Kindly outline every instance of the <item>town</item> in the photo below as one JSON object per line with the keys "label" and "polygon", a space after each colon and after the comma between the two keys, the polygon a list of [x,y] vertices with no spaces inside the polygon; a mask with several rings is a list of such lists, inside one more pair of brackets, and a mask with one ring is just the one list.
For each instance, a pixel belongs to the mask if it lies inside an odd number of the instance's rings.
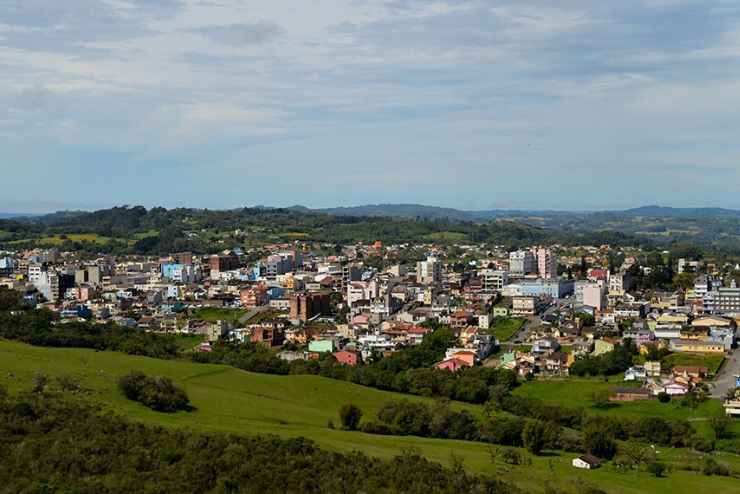
{"label": "town", "polygon": [[[271,349],[285,361],[331,359],[348,367],[373,361],[418,344],[439,324],[453,329],[457,341],[434,366],[454,373],[465,367],[481,366],[513,370],[524,380],[606,375],[618,376],[607,400],[617,402],[696,396],[723,399],[727,415],[740,415],[740,401],[733,394],[740,385],[740,364],[735,353],[740,312],[740,288],[729,273],[738,272],[740,266],[720,265],[689,258],[668,259],[680,285],[670,292],[643,286],[654,268],[639,249],[602,246],[535,246],[513,250],[483,245],[385,244],[380,242],[339,246],[295,241],[247,251],[240,247],[201,256],[186,251],[165,256],[124,255],[81,259],[78,253],[49,248],[3,253],[0,257],[0,285],[20,292],[28,305],[50,310],[57,324],[83,320],[114,323],[146,332],[191,336],[193,353],[210,353],[219,343],[255,343]],[[629,349],[628,359],[615,363],[607,361],[616,348]]]}

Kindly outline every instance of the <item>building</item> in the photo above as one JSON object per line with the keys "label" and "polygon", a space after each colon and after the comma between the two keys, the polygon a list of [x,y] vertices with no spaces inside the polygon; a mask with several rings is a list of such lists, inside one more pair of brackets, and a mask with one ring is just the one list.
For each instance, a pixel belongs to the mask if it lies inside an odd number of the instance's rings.
{"label": "building", "polygon": [[517,296],[512,298],[512,315],[517,316],[533,316],[541,312],[545,307],[545,303],[542,298],[531,296]]}
{"label": "building", "polygon": [[529,250],[512,251],[509,255],[510,269],[511,274],[522,275],[538,272],[537,260],[534,253]]}
{"label": "building", "polygon": [[318,316],[331,314],[330,307],[330,298],[328,294],[322,293],[312,293],[308,294],[294,294],[290,300],[290,318],[292,321],[305,322]]}
{"label": "building", "polygon": [[98,285],[102,284],[102,269],[98,266],[88,266],[80,268],[76,271],[74,276],[76,285],[89,284],[94,285]]}
{"label": "building", "polygon": [[725,354],[725,347],[724,343],[717,343],[691,339],[674,339],[670,341],[670,350],[674,352],[702,353],[717,354]]}
{"label": "building", "polygon": [[536,249],[535,253],[537,261],[537,272],[540,278],[547,279],[552,279],[557,277],[558,260],[556,255],[548,248],[541,247]]}
{"label": "building", "polygon": [[715,287],[706,293],[703,298],[704,304],[704,312],[718,315],[725,314],[740,313],[740,289],[733,279],[730,287]]}
{"label": "building", "polygon": [[600,283],[592,283],[582,287],[583,305],[591,307],[598,311],[603,311],[607,305],[606,290],[604,285]]}
{"label": "building", "polygon": [[501,291],[504,286],[508,284],[509,280],[508,272],[501,270],[485,269],[480,271],[480,275],[483,281],[483,289],[487,291]]}
{"label": "building", "polygon": [[240,268],[240,262],[239,257],[232,253],[225,253],[220,255],[214,255],[210,257],[209,262],[210,269],[213,277],[213,273],[217,273],[234,270]]}
{"label": "building", "polygon": [[586,469],[591,469],[600,468],[601,464],[600,460],[596,457],[590,454],[586,454],[572,460],[572,465],[577,468]]}
{"label": "building", "polygon": [[424,261],[418,262],[416,275],[418,284],[439,285],[442,281],[442,263],[435,257],[430,256]]}
{"label": "building", "polygon": [[358,353],[354,351],[342,350],[343,351],[334,352],[333,355],[339,364],[350,366],[356,366],[358,362]]}

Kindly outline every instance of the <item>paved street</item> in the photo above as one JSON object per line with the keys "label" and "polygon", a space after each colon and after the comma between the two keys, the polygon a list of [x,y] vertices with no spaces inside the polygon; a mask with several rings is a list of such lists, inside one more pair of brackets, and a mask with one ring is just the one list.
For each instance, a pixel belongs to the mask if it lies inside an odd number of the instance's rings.
{"label": "paved street", "polygon": [[729,389],[733,389],[735,386],[735,376],[740,374],[740,349],[736,349],[728,356],[718,375],[714,381],[711,393],[711,397],[723,398]]}

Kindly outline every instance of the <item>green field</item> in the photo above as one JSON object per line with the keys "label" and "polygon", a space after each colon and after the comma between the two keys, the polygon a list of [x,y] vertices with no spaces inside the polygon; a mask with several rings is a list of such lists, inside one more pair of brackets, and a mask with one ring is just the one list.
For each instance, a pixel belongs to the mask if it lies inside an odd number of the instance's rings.
{"label": "green field", "polygon": [[101,245],[106,244],[111,240],[107,237],[100,236],[96,234],[67,234],[64,239],[61,235],[48,236],[38,239],[38,243],[41,245],[52,246],[60,246],[66,241],[85,243],[93,243]]}
{"label": "green field", "polygon": [[[574,378],[560,379],[538,380],[526,383],[514,390],[514,394],[536,398],[552,404],[568,407],[577,407],[586,408],[589,413],[597,414],[614,415],[636,418],[651,416],[659,416],[670,419],[688,420],[700,432],[710,440],[714,437],[708,422],[711,417],[719,416],[724,414],[724,410],[719,400],[712,399],[700,404],[696,409],[681,406],[681,399],[675,399],[668,403],[664,404],[656,400],[648,400],[629,403],[619,403],[607,408],[595,408],[593,397],[595,393],[607,391],[615,387],[637,386],[634,382],[621,382],[621,376],[613,376],[607,383],[602,379],[578,379]],[[735,422],[733,429],[736,437],[740,437],[740,420]]]}
{"label": "green field", "polygon": [[198,319],[210,322],[215,322],[221,320],[236,324],[242,316],[243,316],[248,312],[242,309],[217,308],[213,307],[208,307],[204,308],[198,308],[193,310],[191,314],[191,318]]}
{"label": "green field", "polygon": [[673,367],[678,365],[683,366],[699,366],[706,367],[712,375],[716,374],[724,360],[724,356],[720,355],[711,355],[692,353],[675,353],[665,357],[662,361],[663,364]]}
{"label": "green field", "polygon": [[[149,423],[205,431],[219,431],[243,434],[272,433],[282,436],[304,436],[331,450],[346,451],[358,450],[380,457],[391,457],[410,447],[434,461],[449,464],[453,454],[462,459],[469,470],[510,480],[533,492],[543,492],[546,483],[568,488],[572,492],[583,490],[584,483],[595,485],[610,493],[670,492],[676,494],[701,492],[708,489],[724,493],[740,492],[737,479],[709,477],[687,471],[672,471],[663,479],[654,478],[645,473],[619,473],[609,466],[590,472],[577,470],[569,466],[574,454],[555,454],[535,458],[531,466],[517,467],[492,463],[487,446],[480,443],[407,437],[382,436],[328,429],[327,422],[331,419],[337,422],[336,413],[341,405],[348,402],[356,403],[369,415],[374,415],[385,402],[403,397],[432,403],[429,399],[404,396],[314,376],[277,376],[248,373],[227,366],[197,364],[180,361],[165,361],[92,350],[39,348],[0,340],[0,382],[13,390],[27,387],[35,372],[42,371],[50,375],[71,375],[77,377],[91,392],[91,398],[132,419]],[[116,388],[117,378],[134,368],[149,374],[169,376],[186,390],[196,410],[174,414],[161,414],[125,399]],[[730,463],[736,471],[740,470],[740,458],[726,454],[722,459]],[[455,408],[469,410],[478,416],[481,412],[481,407],[454,403]],[[661,453],[668,462],[684,452],[666,451]]]}
{"label": "green field", "polygon": [[501,342],[506,342],[525,324],[525,320],[516,318],[503,318],[494,320],[492,324],[489,328],[489,333],[493,335]]}

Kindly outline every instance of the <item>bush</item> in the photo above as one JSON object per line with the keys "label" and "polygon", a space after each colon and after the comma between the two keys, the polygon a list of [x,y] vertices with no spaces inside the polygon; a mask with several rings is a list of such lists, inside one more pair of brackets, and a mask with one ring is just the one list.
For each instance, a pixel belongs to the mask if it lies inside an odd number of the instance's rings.
{"label": "bush", "polygon": [[715,434],[716,439],[732,439],[732,433],[731,429],[732,419],[726,416],[722,416],[720,417],[713,417],[710,421],[710,425]]}
{"label": "bush", "polygon": [[551,423],[540,420],[528,420],[524,427],[522,435],[524,447],[533,454],[539,455],[546,446],[550,445],[555,435],[555,426]]}
{"label": "bush", "polygon": [[611,460],[616,454],[617,450],[617,446],[616,442],[608,432],[602,428],[597,426],[589,426],[583,430],[583,442],[586,452],[605,459]]}
{"label": "bush", "polygon": [[139,371],[133,371],[119,379],[119,388],[128,399],[139,402],[148,407],[156,411],[170,413],[180,410],[187,410],[191,409],[189,400],[185,392],[181,389],[175,386],[173,382],[168,378],[164,377],[150,377]]}
{"label": "bush", "polygon": [[731,474],[730,468],[723,464],[718,463],[714,458],[709,457],[705,459],[704,464],[702,468],[702,473],[708,476],[712,475],[725,476],[730,476]]}
{"label": "bush", "polygon": [[363,413],[360,408],[352,404],[345,404],[340,408],[339,413],[340,422],[343,429],[353,431],[358,429]]}
{"label": "bush", "polygon": [[659,394],[658,392],[657,398],[660,403],[668,403],[671,401],[671,397],[668,393],[664,392],[660,392]]}
{"label": "bush", "polygon": [[394,435],[394,432],[392,428],[386,424],[379,422],[369,421],[371,422],[363,422],[360,428],[362,432],[370,434],[387,435]]}

